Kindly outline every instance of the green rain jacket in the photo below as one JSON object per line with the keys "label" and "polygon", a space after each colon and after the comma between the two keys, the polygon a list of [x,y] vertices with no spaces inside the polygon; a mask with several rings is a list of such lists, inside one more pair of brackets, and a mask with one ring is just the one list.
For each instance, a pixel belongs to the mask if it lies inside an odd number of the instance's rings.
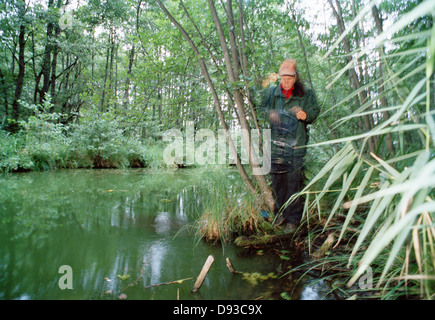
{"label": "green rain jacket", "polygon": [[296,133],[296,143],[294,153],[294,157],[303,157],[306,153],[306,148],[304,147],[308,142],[308,134],[307,125],[313,123],[319,114],[320,108],[314,94],[310,89],[306,89],[304,97],[292,96],[287,100],[285,96],[282,93],[280,85],[274,86],[268,88],[263,92],[260,107],[264,117],[268,120],[268,114],[270,110],[283,111],[288,111],[295,106],[299,106],[308,115],[305,121],[299,120],[298,123],[298,127]]}

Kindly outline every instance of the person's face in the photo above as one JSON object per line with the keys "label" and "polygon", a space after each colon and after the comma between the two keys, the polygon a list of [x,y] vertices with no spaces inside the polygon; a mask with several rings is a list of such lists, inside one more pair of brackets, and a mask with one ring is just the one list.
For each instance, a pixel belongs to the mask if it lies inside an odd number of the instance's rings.
{"label": "person's face", "polygon": [[281,77],[281,83],[284,90],[290,90],[293,86],[297,79],[296,70],[292,67],[288,69],[290,69],[290,72],[286,74],[290,74],[291,75],[286,75]]}

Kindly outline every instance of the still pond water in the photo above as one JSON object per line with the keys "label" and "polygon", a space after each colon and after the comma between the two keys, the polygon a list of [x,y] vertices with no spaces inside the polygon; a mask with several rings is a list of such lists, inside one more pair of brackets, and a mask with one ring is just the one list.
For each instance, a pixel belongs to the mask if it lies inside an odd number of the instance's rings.
{"label": "still pond water", "polygon": [[[201,213],[202,208],[207,201],[207,188],[223,179],[228,183],[236,179],[237,173],[219,171],[211,174],[203,169],[169,170],[132,169],[128,170],[90,170],[80,169],[0,175],[0,299],[147,299],[174,300],[178,298],[187,300],[214,299],[280,299],[285,289],[282,280],[272,278],[255,283],[229,272],[225,262],[228,256],[236,269],[247,273],[276,274],[281,262],[277,256],[259,255],[247,255],[244,249],[228,245],[224,248],[198,240],[193,232],[188,232],[189,227]],[[291,297],[295,299],[323,299],[318,281],[292,290]],[[194,283],[208,255],[213,255],[215,260],[200,290],[196,293],[191,293]],[[59,268],[65,265],[70,266],[72,273],[71,289],[61,289],[58,282],[69,283]],[[177,283],[155,286],[163,283],[186,279]]]}

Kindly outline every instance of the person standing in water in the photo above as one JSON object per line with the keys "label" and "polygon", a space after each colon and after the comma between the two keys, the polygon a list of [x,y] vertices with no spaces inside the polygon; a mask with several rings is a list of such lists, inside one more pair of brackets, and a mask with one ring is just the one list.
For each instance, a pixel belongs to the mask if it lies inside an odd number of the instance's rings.
{"label": "person standing in water", "polygon": [[294,232],[301,221],[305,199],[301,196],[286,206],[284,205],[292,195],[301,191],[304,185],[304,158],[306,154],[305,146],[308,142],[309,134],[307,126],[313,122],[318,116],[320,109],[314,94],[310,89],[306,89],[300,79],[297,69],[297,60],[292,59],[283,61],[280,67],[278,75],[272,74],[263,83],[263,87],[267,87],[270,82],[274,82],[279,77],[280,85],[267,88],[263,94],[260,108],[265,111],[269,121],[272,135],[271,150],[271,185],[275,202],[274,214],[276,215],[275,224],[286,233]]}

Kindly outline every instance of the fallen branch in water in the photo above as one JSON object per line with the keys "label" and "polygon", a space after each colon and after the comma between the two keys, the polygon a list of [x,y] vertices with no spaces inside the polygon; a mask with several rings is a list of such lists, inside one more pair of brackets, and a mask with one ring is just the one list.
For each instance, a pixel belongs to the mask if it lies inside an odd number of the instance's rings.
{"label": "fallen branch in water", "polygon": [[236,271],[232,265],[232,264],[227,256],[226,260],[226,264],[231,273],[236,274],[242,273],[237,271]]}
{"label": "fallen branch in water", "polygon": [[325,254],[331,247],[335,239],[335,236],[332,232],[331,234],[329,234],[327,238],[322,245],[312,256],[314,259],[318,259],[322,258]]}
{"label": "fallen branch in water", "polygon": [[193,277],[189,277],[191,278],[180,279],[182,280],[177,280],[161,283],[148,286],[144,287],[144,289],[146,289],[160,286],[174,284],[180,284],[184,282],[185,281],[193,279]]}
{"label": "fallen branch in water", "polygon": [[214,261],[214,257],[211,255],[209,255],[198,277],[196,281],[193,289],[192,292],[197,292],[201,286],[210,268]]}

